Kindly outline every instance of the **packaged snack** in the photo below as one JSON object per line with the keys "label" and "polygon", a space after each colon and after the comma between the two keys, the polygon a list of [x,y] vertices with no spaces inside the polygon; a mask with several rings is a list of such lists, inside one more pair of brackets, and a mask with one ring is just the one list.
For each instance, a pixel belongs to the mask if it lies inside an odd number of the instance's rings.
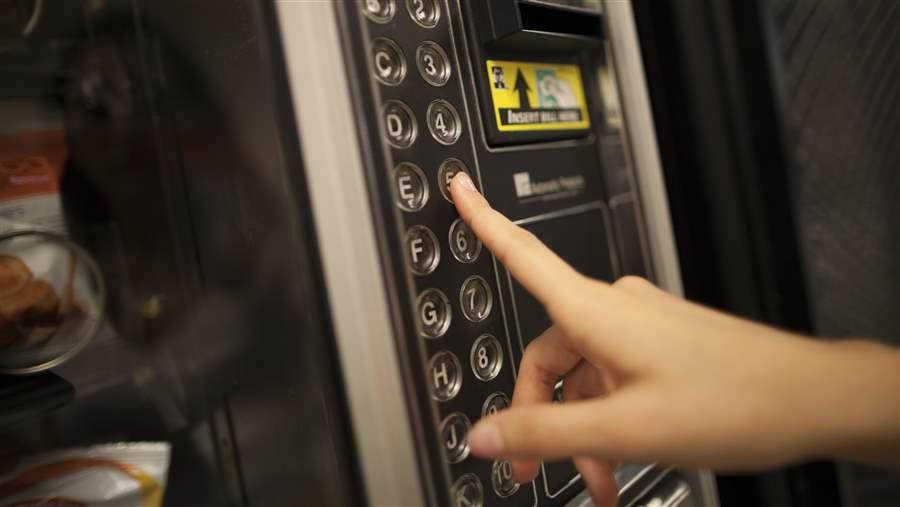
{"label": "packaged snack", "polygon": [[12,469],[0,477],[0,507],[159,507],[162,503],[170,457],[170,444],[161,442],[142,443],[120,443],[48,452],[21,459]]}

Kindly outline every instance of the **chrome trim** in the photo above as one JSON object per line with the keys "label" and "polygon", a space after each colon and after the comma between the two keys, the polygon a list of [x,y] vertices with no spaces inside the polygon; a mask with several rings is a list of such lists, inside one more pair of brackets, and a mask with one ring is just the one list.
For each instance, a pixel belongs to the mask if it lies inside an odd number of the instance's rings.
{"label": "chrome trim", "polygon": [[517,220],[512,223],[521,226],[551,219],[560,218],[573,215],[580,214],[584,212],[602,209],[606,209],[608,205],[603,201],[594,201],[583,204],[532,216]]}
{"label": "chrome trim", "polygon": [[[656,280],[660,287],[675,295],[683,296],[683,288],[678,257],[652,112],[634,14],[631,0],[608,1],[604,3],[606,32],[609,38],[622,105],[626,140],[635,174]],[[697,478],[701,486],[700,494],[704,507],[717,507],[719,503],[714,478],[709,470],[690,472]]]}
{"label": "chrome trim", "polygon": [[391,324],[386,286],[379,262],[380,256],[364,174],[361,169],[363,162],[350,89],[346,81],[347,71],[338,28],[337,3],[330,0],[279,0],[276,5],[308,186],[339,358],[366,498],[373,505],[410,506],[426,505],[427,501],[421,484],[407,397],[402,381],[400,364]]}

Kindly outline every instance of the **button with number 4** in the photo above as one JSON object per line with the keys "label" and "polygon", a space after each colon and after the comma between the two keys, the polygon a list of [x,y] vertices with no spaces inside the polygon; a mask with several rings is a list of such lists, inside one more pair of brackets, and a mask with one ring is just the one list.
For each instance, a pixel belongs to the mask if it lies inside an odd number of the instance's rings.
{"label": "button with number 4", "polygon": [[472,322],[480,322],[485,320],[491,313],[493,300],[492,292],[488,284],[485,279],[477,275],[473,275],[465,280],[460,291],[460,306],[465,317]]}
{"label": "button with number 4", "polygon": [[472,263],[477,259],[480,253],[482,245],[480,241],[474,234],[466,223],[461,219],[457,219],[451,226],[449,236],[450,248],[454,258],[463,263]]}
{"label": "button with number 4", "polygon": [[490,335],[483,335],[476,340],[471,350],[470,357],[470,362],[473,372],[479,380],[485,381],[489,381],[497,377],[502,368],[503,360],[503,355],[502,348],[499,341],[494,337]]}
{"label": "button with number 4", "polygon": [[440,18],[440,8],[437,0],[406,0],[406,6],[409,14],[416,23],[425,28],[434,28],[437,24]]}
{"label": "button with number 4", "polygon": [[444,145],[452,145],[457,142],[461,134],[461,122],[459,114],[449,102],[439,99],[432,102],[429,106],[427,112],[427,121],[429,130],[436,141]]}
{"label": "button with number 4", "polygon": [[440,189],[442,194],[447,201],[452,202],[449,186],[456,174],[460,172],[464,172],[470,174],[468,169],[463,162],[455,158],[449,158],[442,163],[438,170],[438,181],[440,185]]}
{"label": "button with number 4", "polygon": [[483,507],[484,498],[483,487],[478,477],[471,473],[467,473],[458,479],[453,486],[454,507]]}
{"label": "button with number 4", "polygon": [[510,404],[508,396],[504,393],[498,392],[490,395],[485,401],[482,408],[482,416],[486,417],[494,415],[499,412],[508,408]]}
{"label": "button with number 4", "polygon": [[429,84],[439,87],[444,86],[448,81],[451,75],[451,68],[447,54],[439,45],[431,41],[427,41],[418,48],[416,54],[417,67],[421,75]]}

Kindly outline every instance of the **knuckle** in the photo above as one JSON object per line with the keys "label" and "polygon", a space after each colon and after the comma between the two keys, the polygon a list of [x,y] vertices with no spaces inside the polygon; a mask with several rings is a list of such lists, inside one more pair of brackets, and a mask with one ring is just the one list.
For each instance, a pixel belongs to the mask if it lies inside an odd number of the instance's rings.
{"label": "knuckle", "polygon": [[637,292],[645,291],[653,287],[651,283],[645,279],[634,275],[627,275],[620,278],[613,283],[614,288]]}

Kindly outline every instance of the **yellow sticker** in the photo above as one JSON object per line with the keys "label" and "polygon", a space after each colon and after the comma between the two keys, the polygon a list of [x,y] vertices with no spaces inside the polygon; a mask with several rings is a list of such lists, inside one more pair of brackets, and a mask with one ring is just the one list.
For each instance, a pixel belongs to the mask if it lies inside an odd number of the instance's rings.
{"label": "yellow sticker", "polygon": [[487,69],[490,79],[491,93],[497,128],[502,132],[564,130],[581,130],[590,128],[590,122],[581,74],[577,65],[487,60]]}

